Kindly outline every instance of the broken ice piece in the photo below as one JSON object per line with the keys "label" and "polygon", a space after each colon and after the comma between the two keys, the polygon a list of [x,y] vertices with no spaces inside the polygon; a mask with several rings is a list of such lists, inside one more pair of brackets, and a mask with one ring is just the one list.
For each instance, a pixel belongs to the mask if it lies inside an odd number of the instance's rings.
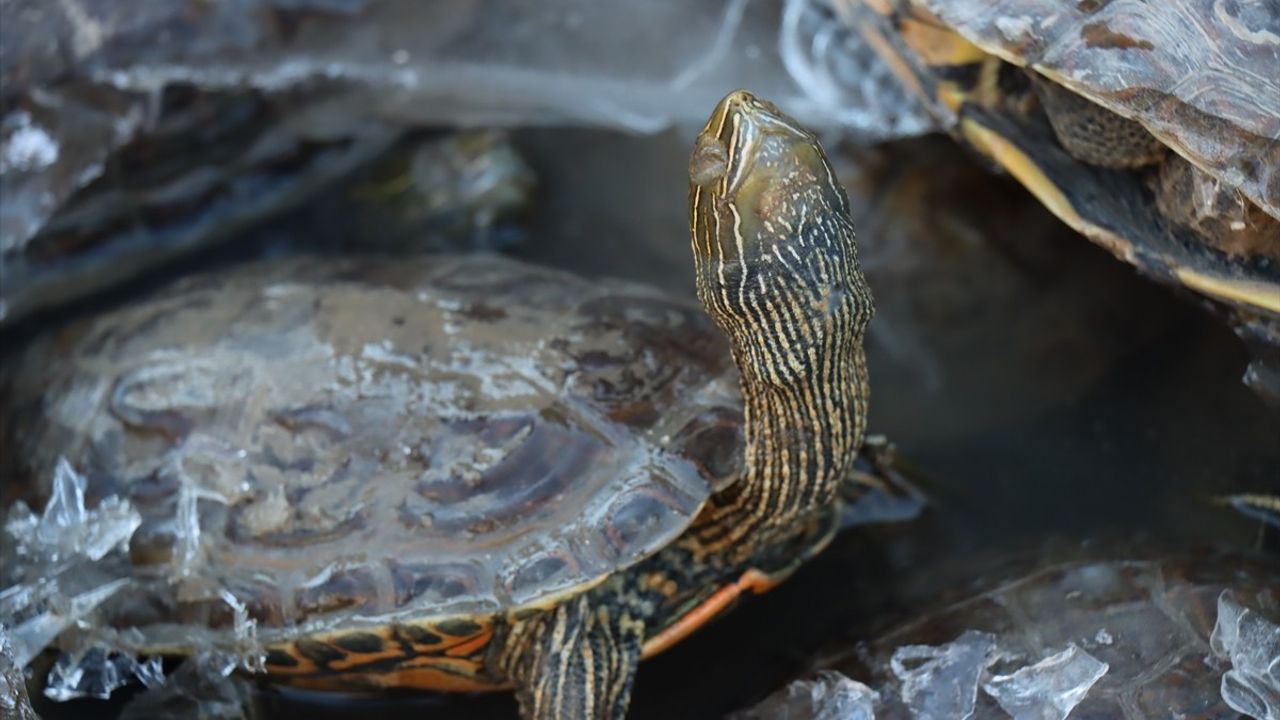
{"label": "broken ice piece", "polygon": [[771,695],[753,708],[730,715],[730,720],[874,720],[874,705],[879,699],[878,693],[867,686],[835,671],[823,670],[810,679],[798,680]]}
{"label": "broken ice piece", "polygon": [[264,672],[266,652],[257,640],[257,621],[248,617],[247,606],[227,590],[222,590],[219,594],[222,600],[228,604],[233,611],[233,629],[236,645],[236,663],[246,671],[256,673]]}
{"label": "broken ice piece", "polygon": [[75,470],[65,458],[59,458],[51,485],[49,500],[38,520],[24,504],[18,503],[11,509],[5,528],[13,538],[19,555],[47,559],[53,563],[79,555],[98,561],[113,549],[128,541],[141,522],[141,516],[127,501],[117,497],[104,499],[93,511],[85,510],[85,478]]}
{"label": "broken ice piece", "polygon": [[1065,720],[1075,706],[1082,701],[1090,689],[1109,669],[1109,665],[1098,660],[1072,643],[1064,650],[1032,665],[1023,667],[1008,675],[995,675],[982,687],[1007,712],[1017,720]]}
{"label": "broken ice piece", "polygon": [[0,609],[7,624],[13,658],[18,667],[23,667],[71,625],[84,622],[96,608],[128,584],[128,566],[122,552],[111,553],[125,545],[141,522],[140,514],[125,500],[109,496],[91,511],[85,507],[86,481],[65,459],[60,459],[51,478],[49,499],[38,518],[24,503],[17,503],[9,511],[4,528],[13,541],[0,544]]}
{"label": "broken ice piece", "polygon": [[148,685],[148,690],[138,695],[125,705],[120,715],[121,720],[139,720],[162,717],[177,720],[240,720],[247,718],[250,705],[247,681],[230,671],[236,664],[229,656],[216,653],[202,653],[183,661],[174,672],[157,685]]}
{"label": "broken ice piece", "polygon": [[939,646],[908,645],[898,648],[891,657],[890,666],[894,674],[902,683],[900,694],[902,701],[911,711],[915,720],[964,720],[973,716],[980,676],[994,659],[995,637],[989,633],[969,629],[951,643]]}
{"label": "broken ice piece", "polygon": [[90,613],[99,605],[117,592],[129,582],[123,577],[69,598],[56,597],[59,602],[53,603],[37,615],[29,618],[11,628],[14,655],[19,666],[25,666],[67,628]]}
{"label": "broken ice piece", "polygon": [[31,706],[27,692],[26,680],[21,664],[16,662],[11,649],[7,629],[0,624],[0,717],[18,720],[40,720]]}
{"label": "broken ice piece", "polygon": [[1231,590],[1223,590],[1218,599],[1218,617],[1210,638],[1210,645],[1215,654],[1230,661],[1233,667],[1224,673],[1220,691],[1224,701],[1233,709],[1260,720],[1280,720],[1280,628],[1256,611],[1243,605]]}
{"label": "broken ice piece", "polygon": [[140,663],[132,655],[113,652],[103,647],[91,647],[76,655],[64,654],[60,656],[48,674],[44,692],[47,697],[60,702],[78,698],[89,697],[103,699],[108,698],[114,690],[136,679],[149,688],[161,685],[164,677],[160,658],[156,657]]}

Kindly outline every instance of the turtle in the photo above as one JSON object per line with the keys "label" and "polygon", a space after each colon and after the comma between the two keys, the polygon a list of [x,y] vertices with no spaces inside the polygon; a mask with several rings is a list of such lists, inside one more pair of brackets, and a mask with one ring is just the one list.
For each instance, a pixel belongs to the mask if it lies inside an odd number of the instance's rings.
{"label": "turtle", "polygon": [[1280,6],[1260,0],[1174,0],[1166,4],[1129,0],[1081,0],[1072,3],[1038,0],[836,0],[837,10],[888,60],[901,80],[929,105],[940,124],[985,159],[1012,175],[1067,225],[1156,280],[1193,291],[1226,316],[1255,354],[1245,382],[1267,395],[1280,395],[1276,348],[1280,346],[1280,41]]}
{"label": "turtle", "polygon": [[144,654],[183,654],[242,641],[235,630],[253,622],[269,676],[293,687],[357,693],[397,687],[445,691],[515,690],[524,718],[622,718],[638,662],[669,647],[743,597],[772,587],[829,543],[849,495],[842,490],[864,445],[869,386],[862,340],[875,308],[858,262],[847,196],[815,136],[772,104],[740,89],[721,99],[697,138],[689,166],[689,217],[698,306],[637,283],[596,281],[493,254],[273,259],[188,278],[142,301],[80,320],[32,341],[3,373],[0,454],[30,495],[61,456],[89,478],[88,497],[124,496],[142,515],[129,544],[132,586],[99,607],[103,625],[129,629]]}
{"label": "turtle", "polygon": [[[1042,552],[1001,563],[966,585],[957,585],[912,616],[853,649],[827,653],[814,666],[864,681],[879,691],[875,717],[886,720],[913,717],[932,702],[953,703],[935,717],[1084,717],[1102,720],[1166,717],[1235,719],[1251,704],[1250,696],[1273,679],[1251,675],[1266,667],[1265,653],[1280,651],[1280,610],[1274,590],[1280,586],[1280,570],[1273,555],[1226,549],[1178,550],[1122,544],[1062,552]],[[1227,637],[1241,621],[1252,629],[1237,643]],[[957,684],[950,692],[942,689],[949,681]]]}
{"label": "turtle", "polygon": [[[200,92],[184,86],[159,92],[149,101],[120,98],[106,107],[95,107],[102,94],[70,88],[51,92],[32,91],[38,100],[22,102],[0,127],[5,147],[28,133],[54,145],[54,164],[5,167],[5,208],[0,220],[0,256],[6,267],[6,281],[0,291],[0,328],[37,323],[32,316],[113,288],[177,258],[244,234],[258,222],[296,206],[352,172],[391,152],[399,134],[389,131],[351,133],[351,137],[312,139],[305,125],[315,103],[301,97],[280,108],[259,95]],[[154,116],[143,131],[128,117],[139,117],[149,102]],[[69,137],[48,136],[45,128],[66,128]]]}

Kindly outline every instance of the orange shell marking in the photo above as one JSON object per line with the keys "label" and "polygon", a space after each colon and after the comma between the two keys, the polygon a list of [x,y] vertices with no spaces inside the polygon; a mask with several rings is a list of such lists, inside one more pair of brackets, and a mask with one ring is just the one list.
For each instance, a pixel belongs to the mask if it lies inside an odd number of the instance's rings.
{"label": "orange shell marking", "polygon": [[666,650],[683,640],[711,619],[730,608],[739,597],[749,591],[755,594],[761,594],[775,587],[779,581],[753,568],[744,573],[736,583],[723,587],[687,613],[674,623],[646,641],[642,650],[642,659],[648,659]]}
{"label": "orange shell marking", "polygon": [[[428,689],[449,692],[472,692],[504,689],[510,686],[485,675],[479,655],[492,640],[493,628],[488,622],[477,622],[459,634],[440,623],[390,625],[364,634],[377,637],[381,641],[378,648],[362,652],[342,648],[342,641],[351,633],[337,632],[271,648],[289,662],[274,664],[268,659],[267,670],[279,682],[302,689],[353,693],[374,692],[388,688]],[[313,657],[317,651],[307,652],[306,645],[316,648],[323,658],[322,662]]]}

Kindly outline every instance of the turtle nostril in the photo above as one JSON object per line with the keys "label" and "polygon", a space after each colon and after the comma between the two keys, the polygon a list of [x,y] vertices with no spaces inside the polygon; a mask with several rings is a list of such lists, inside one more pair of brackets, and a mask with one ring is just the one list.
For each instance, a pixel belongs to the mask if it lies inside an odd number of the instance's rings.
{"label": "turtle nostril", "polygon": [[726,173],[728,158],[726,149],[720,140],[711,134],[702,134],[698,139],[690,160],[689,171],[690,179],[693,184],[699,186],[706,185],[719,179]]}

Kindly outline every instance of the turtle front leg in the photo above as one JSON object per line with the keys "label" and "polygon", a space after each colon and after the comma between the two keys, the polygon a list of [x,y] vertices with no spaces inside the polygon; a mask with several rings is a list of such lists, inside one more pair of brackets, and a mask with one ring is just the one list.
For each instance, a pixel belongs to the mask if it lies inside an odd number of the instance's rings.
{"label": "turtle front leg", "polygon": [[921,514],[928,505],[928,499],[915,480],[919,478],[908,463],[900,459],[894,445],[884,435],[866,435],[857,460],[846,479],[841,484],[839,492],[842,505],[840,526],[841,530],[862,525],[912,520]]}
{"label": "turtle front leg", "polygon": [[628,615],[621,607],[602,602],[599,595],[591,593],[567,602],[550,611],[513,623],[503,647],[499,666],[517,686],[517,696],[524,720],[622,720],[625,716],[643,641],[644,623]]}

